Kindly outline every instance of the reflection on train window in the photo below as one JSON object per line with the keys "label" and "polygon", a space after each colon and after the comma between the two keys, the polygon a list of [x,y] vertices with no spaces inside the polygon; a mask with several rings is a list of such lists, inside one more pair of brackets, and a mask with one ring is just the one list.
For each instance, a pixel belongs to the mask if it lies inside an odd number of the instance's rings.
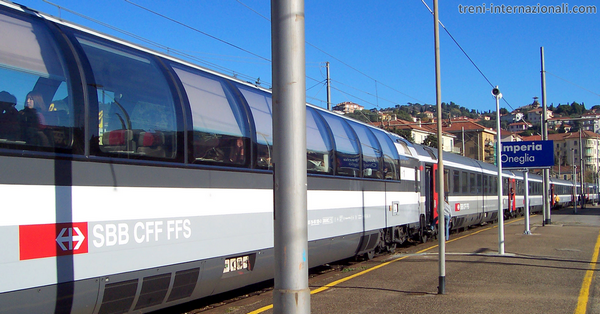
{"label": "reflection on train window", "polygon": [[391,138],[386,134],[381,131],[377,130],[372,130],[374,134],[377,138],[381,146],[383,154],[383,173],[384,179],[389,180],[400,180],[400,176],[399,157],[398,153]]}
{"label": "reflection on train window", "polygon": [[244,166],[248,165],[250,157],[249,148],[250,139],[244,117],[230,92],[219,78],[210,76],[201,72],[186,68],[173,64],[175,70],[185,89],[191,106],[193,127],[193,157],[195,163],[227,164]]}
{"label": "reflection on train window", "polygon": [[355,137],[354,132],[347,123],[341,118],[328,113],[322,113],[322,117],[324,118],[331,129],[333,134],[336,147],[336,174],[338,175],[356,177],[360,177],[360,149],[358,139]]}
{"label": "reflection on train window", "polygon": [[330,140],[330,136],[324,122],[315,110],[307,106],[306,117],[307,156],[307,171],[317,173],[332,173],[331,153],[333,150],[333,146]]}
{"label": "reflection on train window", "polygon": [[362,161],[363,177],[368,178],[383,178],[383,176],[380,167],[380,160],[382,156],[380,145],[375,137],[369,129],[365,126],[351,121],[349,123],[357,135],[361,146],[362,156]]}
{"label": "reflection on train window", "polygon": [[44,25],[36,21],[17,18],[9,15],[1,15],[0,20],[0,76],[0,145],[5,147],[14,148],[16,144],[21,149],[45,150],[56,148],[71,148],[73,137],[73,116],[72,103],[69,97],[68,81],[65,73],[63,60],[50,34],[46,29]]}
{"label": "reflection on train window", "polygon": [[272,135],[272,100],[271,95],[265,92],[256,90],[246,86],[238,84],[237,86],[246,100],[251,110],[256,130],[257,142],[257,158],[256,162],[258,168],[267,169],[272,169],[273,136]]}
{"label": "reflection on train window", "polygon": [[98,40],[88,39],[83,36],[76,36],[86,54],[91,65],[96,85],[99,108],[98,143],[101,152],[122,157],[130,157],[134,156],[160,158],[174,158],[176,151],[176,116],[172,97],[167,83],[158,67],[150,57],[111,43],[105,43]]}

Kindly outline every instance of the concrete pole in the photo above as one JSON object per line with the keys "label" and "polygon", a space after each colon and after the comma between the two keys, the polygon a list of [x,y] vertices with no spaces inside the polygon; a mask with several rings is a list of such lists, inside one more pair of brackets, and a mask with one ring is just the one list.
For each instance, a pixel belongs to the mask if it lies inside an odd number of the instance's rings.
{"label": "concrete pole", "polygon": [[326,62],[326,73],[327,79],[326,77],[327,93],[327,107],[328,111],[331,111],[332,109],[331,98],[331,88],[330,69],[330,63],[328,62]]}
{"label": "concrete pole", "polygon": [[577,213],[577,196],[578,198],[577,191],[577,186],[576,167],[577,167],[575,164],[575,150],[573,149],[571,149],[572,153],[572,170],[573,189],[574,209],[574,213]]}
{"label": "concrete pole", "polygon": [[463,157],[466,156],[465,151],[465,144],[464,131],[464,127],[461,127],[462,139],[462,155]]}
{"label": "concrete pole", "polygon": [[500,115],[499,111],[500,109],[499,105],[499,101],[502,96],[497,86],[491,91],[496,100],[496,109],[497,131],[496,158],[498,175],[497,179],[498,191],[498,253],[502,255],[505,253],[504,246],[504,228],[503,205],[503,201],[502,170],[501,154],[502,152],[501,138]]}
{"label": "concrete pole", "polygon": [[438,294],[445,294],[445,225],[444,208],[445,204],[444,199],[444,195],[445,191],[444,186],[443,146],[442,127],[441,83],[440,53],[439,34],[439,25],[438,4],[438,0],[434,0],[433,5],[434,24],[435,58],[436,95],[437,115],[437,127],[438,149],[438,174],[437,178],[438,198],[437,202],[438,220],[439,263],[439,279]]}
{"label": "concrete pole", "polygon": [[528,170],[523,171],[523,172],[525,187],[525,193],[524,191],[525,197],[525,205],[524,203],[525,209],[525,227],[524,234],[529,235],[531,234],[530,227],[530,212],[529,205],[530,207],[529,198],[529,193]]}
{"label": "concrete pole", "polygon": [[[540,48],[541,58],[541,73],[542,95],[542,103],[543,107],[542,120],[542,140],[548,140],[547,121],[546,89],[545,72],[544,49],[543,47]],[[543,169],[543,204],[544,224],[551,224],[551,212],[549,194],[549,169]]]}
{"label": "concrete pole", "polygon": [[274,313],[310,313],[310,291],[308,285],[308,261],[307,194],[306,143],[306,90],[304,8],[304,0],[271,0],[271,9],[273,102],[274,156],[274,288],[273,296]]}

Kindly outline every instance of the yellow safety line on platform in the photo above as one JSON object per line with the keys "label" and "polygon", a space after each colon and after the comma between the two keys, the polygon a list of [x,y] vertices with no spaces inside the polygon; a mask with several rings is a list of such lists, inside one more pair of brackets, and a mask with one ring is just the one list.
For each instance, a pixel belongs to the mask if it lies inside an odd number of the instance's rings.
{"label": "yellow safety line on platform", "polygon": [[[360,272],[352,275],[330,283],[324,286],[318,288],[311,291],[310,295],[322,292],[341,283],[368,273],[372,271],[388,265],[395,262],[405,259],[416,254],[423,253],[438,247],[440,245],[433,245],[433,246],[426,248],[415,253],[410,255],[403,256],[398,258],[375,266]],[[497,223],[496,225],[480,230],[474,232],[463,236],[446,241],[446,243],[450,243],[482,232],[496,228],[497,228]],[[250,314],[258,314],[273,308],[273,303],[264,307],[258,309],[254,311],[247,313]],[[505,223],[505,225],[514,223],[525,219],[520,217],[520,219],[516,219],[509,222]],[[536,215],[532,215],[532,217]]]}
{"label": "yellow safety line on platform", "polygon": [[587,270],[583,280],[578,300],[577,307],[574,313],[577,314],[585,314],[587,310],[587,306],[589,297],[589,291],[592,281],[598,258],[600,247],[600,232],[599,234],[595,246],[591,262],[590,263],[590,269]]}

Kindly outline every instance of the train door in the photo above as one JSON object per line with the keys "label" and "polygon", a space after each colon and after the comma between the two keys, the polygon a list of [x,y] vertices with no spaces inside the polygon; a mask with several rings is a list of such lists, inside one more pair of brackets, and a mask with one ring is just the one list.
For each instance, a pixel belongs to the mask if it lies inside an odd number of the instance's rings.
{"label": "train door", "polygon": [[424,173],[424,177],[422,181],[424,186],[425,206],[425,215],[421,217],[422,239],[431,233],[431,227],[437,225],[437,204],[438,194],[436,190],[436,182],[437,164],[425,166]]}

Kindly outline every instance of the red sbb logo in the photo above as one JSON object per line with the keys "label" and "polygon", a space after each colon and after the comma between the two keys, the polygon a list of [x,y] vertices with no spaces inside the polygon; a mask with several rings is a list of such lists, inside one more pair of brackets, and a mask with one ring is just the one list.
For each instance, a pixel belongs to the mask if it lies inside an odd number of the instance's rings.
{"label": "red sbb logo", "polygon": [[88,253],[88,225],[86,221],[80,223],[65,223],[51,224],[23,225],[19,226],[20,260],[25,260],[50,257],[70,255]]}

